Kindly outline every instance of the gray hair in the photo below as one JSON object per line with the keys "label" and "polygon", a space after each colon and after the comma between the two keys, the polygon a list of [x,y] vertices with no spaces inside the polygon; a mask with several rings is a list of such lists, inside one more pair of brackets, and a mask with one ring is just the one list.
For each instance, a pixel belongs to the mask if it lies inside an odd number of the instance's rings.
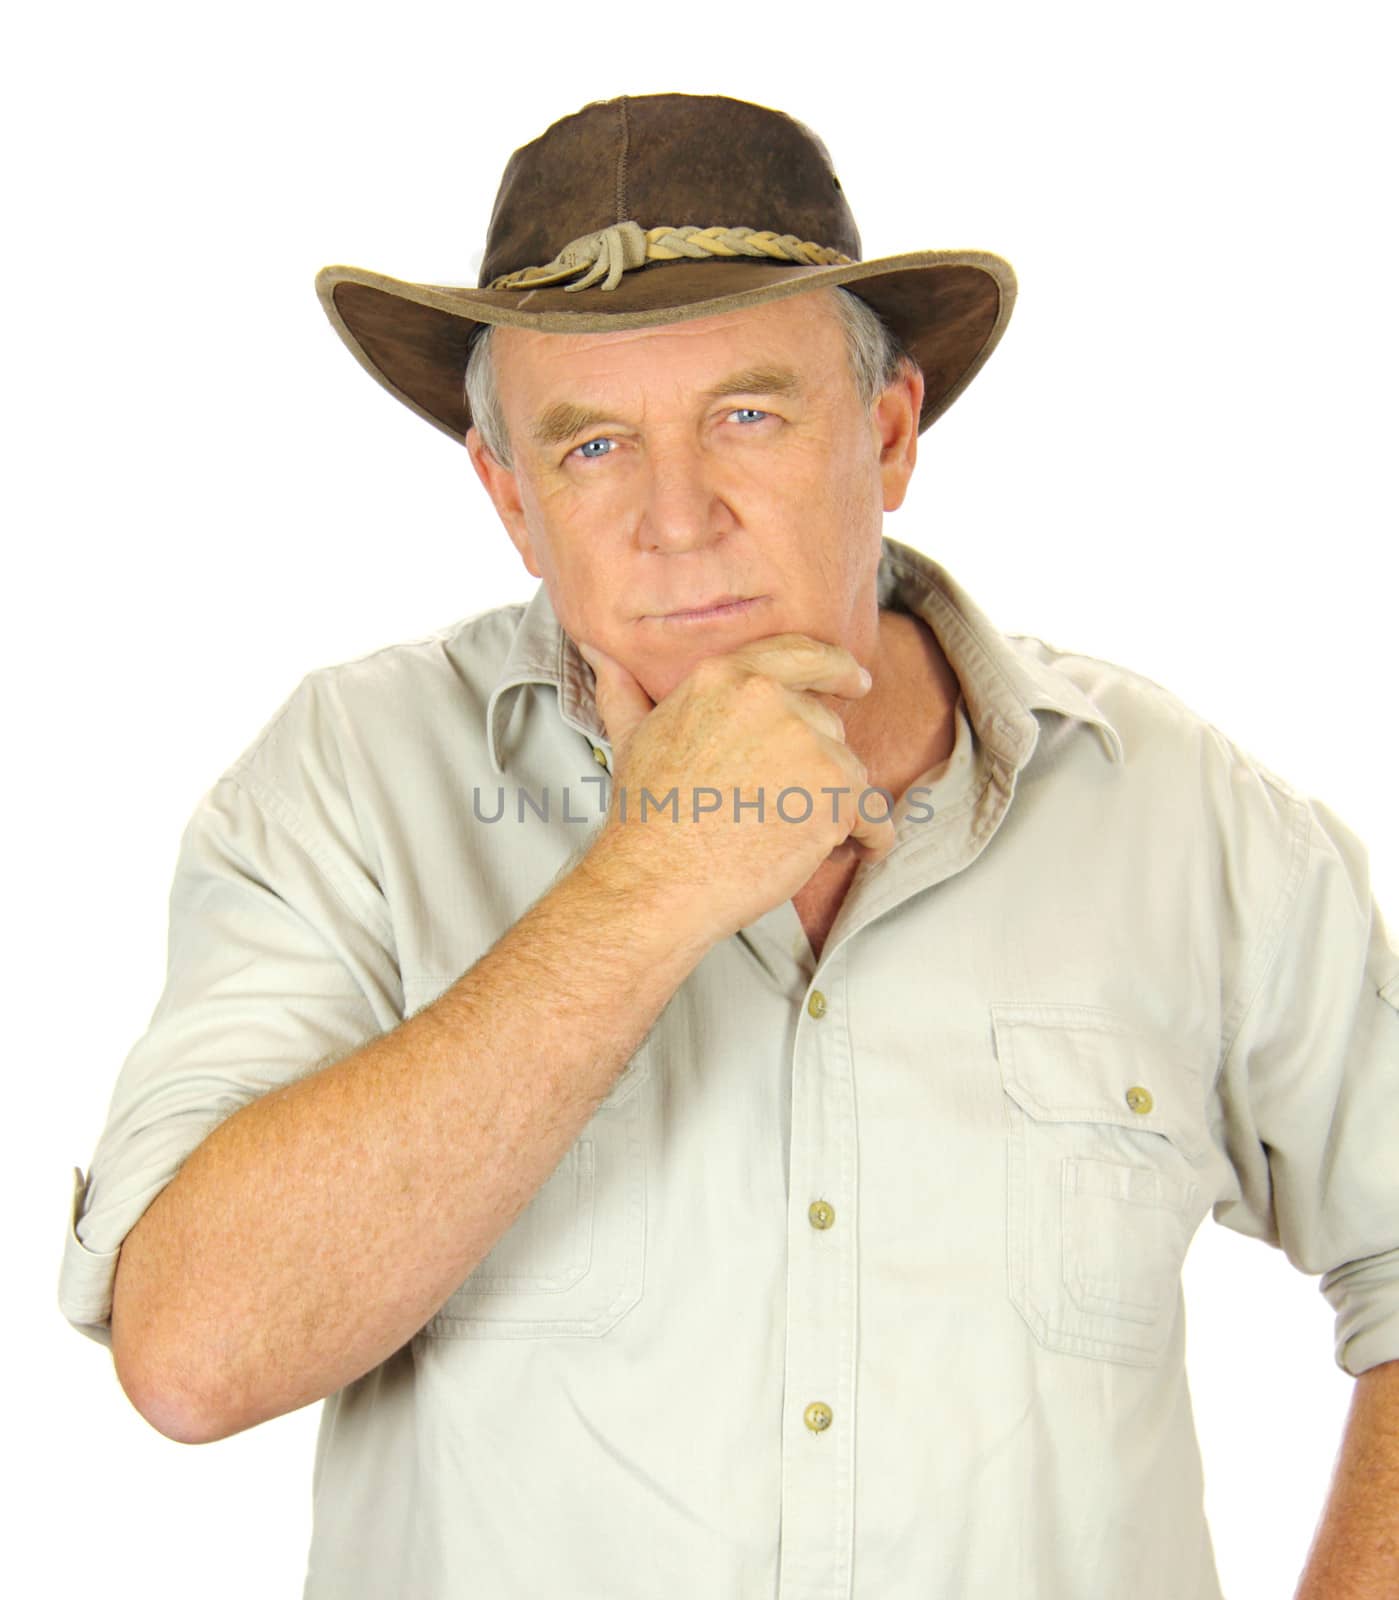
{"label": "gray hair", "polygon": [[[820,291],[831,297],[845,336],[850,368],[862,407],[868,413],[884,390],[896,381],[905,363],[916,364],[906,345],[866,302],[841,286]],[[465,372],[465,395],[472,421],[487,449],[506,470],[514,470],[509,438],[499,399],[491,353],[492,324],[483,324],[473,337]]]}

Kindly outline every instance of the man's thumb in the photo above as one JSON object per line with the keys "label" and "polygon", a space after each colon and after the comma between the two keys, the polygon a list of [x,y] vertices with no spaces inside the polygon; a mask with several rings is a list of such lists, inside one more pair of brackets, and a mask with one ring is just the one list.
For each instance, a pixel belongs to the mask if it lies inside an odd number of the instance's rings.
{"label": "man's thumb", "polygon": [[598,648],[578,642],[580,653],[593,670],[595,679],[594,695],[601,720],[615,756],[630,737],[635,728],[654,707],[654,702],[627,668]]}

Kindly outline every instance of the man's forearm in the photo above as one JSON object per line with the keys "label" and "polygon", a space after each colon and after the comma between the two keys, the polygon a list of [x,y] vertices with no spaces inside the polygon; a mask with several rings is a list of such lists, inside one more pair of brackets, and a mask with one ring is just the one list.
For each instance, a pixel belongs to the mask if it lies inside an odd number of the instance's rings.
{"label": "man's forearm", "polygon": [[1399,1593],[1399,1360],[1392,1360],[1363,1372],[1356,1380],[1342,1444],[1323,1516],[1310,1550],[1295,1600],[1393,1600]]}
{"label": "man's forearm", "polygon": [[133,1402],[160,1431],[192,1443],[221,1438],[320,1399],[378,1365],[424,1324],[491,1248],[563,1158],[676,989],[705,952],[706,940],[688,931],[670,896],[637,883],[605,853],[593,853],[543,896],[480,961],[433,1003],[355,1052],[242,1108],[208,1134],[128,1235],[119,1259],[111,1321],[118,1374]]}

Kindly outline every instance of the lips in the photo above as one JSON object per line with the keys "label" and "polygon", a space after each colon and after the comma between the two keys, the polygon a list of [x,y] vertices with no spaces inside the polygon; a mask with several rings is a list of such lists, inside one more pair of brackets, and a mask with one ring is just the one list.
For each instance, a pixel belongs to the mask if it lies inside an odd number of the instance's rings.
{"label": "lips", "polygon": [[727,594],[678,608],[659,615],[678,615],[709,610],[724,605],[737,603],[750,597],[733,594]]}
{"label": "lips", "polygon": [[729,595],[710,600],[702,605],[687,610],[648,614],[643,620],[658,624],[670,624],[665,631],[668,635],[678,629],[723,627],[747,618],[770,596],[743,596]]}

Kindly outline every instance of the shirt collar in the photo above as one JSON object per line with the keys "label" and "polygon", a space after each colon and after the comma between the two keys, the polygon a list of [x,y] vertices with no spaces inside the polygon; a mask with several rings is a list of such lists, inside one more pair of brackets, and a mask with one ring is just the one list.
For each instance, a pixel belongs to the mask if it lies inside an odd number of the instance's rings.
{"label": "shirt collar", "polygon": [[[1120,763],[1125,756],[1119,732],[1083,690],[1058,668],[1020,651],[993,624],[945,568],[931,558],[884,535],[877,579],[878,605],[913,612],[929,624],[960,683],[969,718],[980,740],[1016,770],[1028,760],[1039,734],[1034,711],[1044,709],[1093,725],[1110,760]],[[560,626],[543,582],[526,607],[487,706],[488,747],[494,772],[503,775],[506,731],[517,690],[529,684],[555,687],[561,720],[611,752],[592,694],[592,674],[572,639]]]}

